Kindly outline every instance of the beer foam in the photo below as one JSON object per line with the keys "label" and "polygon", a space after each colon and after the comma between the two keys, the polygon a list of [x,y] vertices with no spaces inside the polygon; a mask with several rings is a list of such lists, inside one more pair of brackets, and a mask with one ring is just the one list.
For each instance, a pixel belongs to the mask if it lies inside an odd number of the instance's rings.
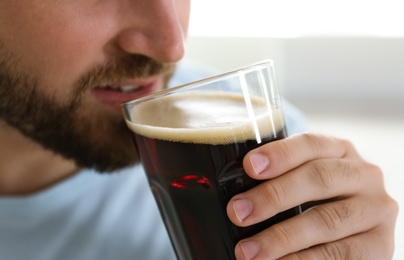
{"label": "beer foam", "polygon": [[[191,93],[184,93],[165,97],[160,99],[138,104],[131,115],[132,122],[127,121],[128,126],[133,132],[150,138],[170,141],[191,143],[210,144],[223,144],[257,139],[257,136],[264,138],[274,135],[284,127],[284,120],[281,110],[268,108],[264,99],[255,97],[251,99],[253,110],[248,111],[246,104],[242,95],[233,93],[193,92]],[[254,120],[251,119],[251,111],[254,115]]]}

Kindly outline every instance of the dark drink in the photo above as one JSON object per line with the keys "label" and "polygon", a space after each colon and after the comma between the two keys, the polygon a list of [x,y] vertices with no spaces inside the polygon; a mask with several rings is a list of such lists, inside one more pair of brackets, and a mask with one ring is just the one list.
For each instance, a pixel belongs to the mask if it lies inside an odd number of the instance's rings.
{"label": "dark drink", "polygon": [[[167,103],[159,99],[159,107],[164,107],[166,117],[163,124],[153,120],[161,113],[153,109],[153,103],[137,110],[139,120],[136,124],[128,123],[129,127],[133,130],[140,158],[148,177],[149,182],[178,255],[180,259],[235,259],[234,248],[239,240],[252,235],[280,221],[298,214],[298,209],[294,208],[279,214],[268,220],[250,227],[238,227],[231,223],[226,214],[226,205],[232,196],[256,186],[260,182],[247,177],[242,168],[242,159],[248,151],[268,142],[286,137],[282,114],[278,112],[258,116],[255,129],[259,129],[259,144],[257,140],[257,133],[250,121],[246,120],[247,112],[239,109],[244,108],[242,96],[235,95],[199,94],[198,96],[182,95],[178,99],[166,98]],[[196,111],[199,116],[197,120],[191,119]],[[212,124],[212,117],[208,113],[216,113]],[[225,111],[220,110],[222,106],[226,107]],[[264,102],[261,109],[265,110]],[[234,112],[233,116],[228,112]]]}

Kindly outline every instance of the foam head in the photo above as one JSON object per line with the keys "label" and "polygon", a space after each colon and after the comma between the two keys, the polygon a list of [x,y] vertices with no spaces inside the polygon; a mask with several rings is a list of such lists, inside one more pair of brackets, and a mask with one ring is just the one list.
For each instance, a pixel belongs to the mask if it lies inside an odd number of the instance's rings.
{"label": "foam head", "polygon": [[283,115],[280,110],[274,110],[270,108],[262,98],[251,98],[251,108],[248,107],[244,98],[241,94],[204,92],[191,92],[163,97],[157,100],[151,100],[147,102],[138,104],[131,113],[132,122],[127,121],[129,128],[136,133],[150,138],[171,141],[193,143],[223,144],[238,141],[251,140],[256,139],[257,135],[265,137],[274,135],[284,127]]}

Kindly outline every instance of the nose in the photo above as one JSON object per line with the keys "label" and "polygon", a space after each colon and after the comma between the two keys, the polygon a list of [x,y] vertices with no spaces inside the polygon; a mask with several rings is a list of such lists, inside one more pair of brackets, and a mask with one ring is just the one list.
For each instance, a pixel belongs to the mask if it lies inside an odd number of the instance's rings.
{"label": "nose", "polygon": [[120,32],[118,36],[117,42],[119,46],[124,52],[134,54],[141,54],[162,62],[170,63],[179,61],[184,55],[184,43],[188,22],[189,8],[185,8],[177,5],[184,3],[188,1],[166,0],[136,0],[131,2],[131,6],[130,10],[125,10],[124,22],[125,26]]}

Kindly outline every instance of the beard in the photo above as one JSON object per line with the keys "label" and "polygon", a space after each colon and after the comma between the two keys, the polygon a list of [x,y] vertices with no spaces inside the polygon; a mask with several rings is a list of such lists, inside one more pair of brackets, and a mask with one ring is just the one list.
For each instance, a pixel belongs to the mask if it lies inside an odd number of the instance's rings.
{"label": "beard", "polygon": [[158,74],[164,75],[164,81],[166,85],[174,70],[174,64],[161,63],[141,55],[132,55],[104,64],[95,67],[77,80],[73,87],[70,95],[62,102],[48,96],[40,91],[40,77],[18,71],[18,60],[9,53],[5,52],[0,43],[0,118],[15,129],[19,130],[22,134],[40,144],[45,148],[68,159],[74,160],[78,166],[86,168],[93,168],[100,172],[110,172],[137,163],[137,153],[130,133],[122,116],[118,116],[114,113],[106,113],[87,103],[84,94],[88,90],[97,86],[102,86],[128,79],[140,78]]}

